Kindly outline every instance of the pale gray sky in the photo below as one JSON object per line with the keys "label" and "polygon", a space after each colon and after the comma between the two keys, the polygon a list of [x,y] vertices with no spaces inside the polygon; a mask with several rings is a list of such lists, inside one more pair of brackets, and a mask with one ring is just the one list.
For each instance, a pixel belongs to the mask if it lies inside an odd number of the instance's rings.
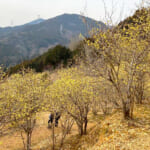
{"label": "pale gray sky", "polygon": [[83,13],[87,16],[93,18],[97,20],[103,20],[103,19],[105,15],[104,6],[102,1],[105,1],[107,8],[110,11],[112,7],[114,11],[115,9],[115,13],[114,18],[116,19],[120,18],[120,13],[123,13],[123,16],[128,16],[128,15],[133,13],[142,0],[0,0],[0,27],[3,27],[13,25],[18,25],[26,23],[31,21],[37,19],[37,16],[40,15],[40,17],[46,19],[65,13],[75,13],[79,14]]}

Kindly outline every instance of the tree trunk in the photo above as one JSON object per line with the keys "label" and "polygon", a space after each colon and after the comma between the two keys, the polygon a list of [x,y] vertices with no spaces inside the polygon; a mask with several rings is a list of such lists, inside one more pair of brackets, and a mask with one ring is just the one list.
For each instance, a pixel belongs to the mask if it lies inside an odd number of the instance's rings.
{"label": "tree trunk", "polygon": [[132,108],[129,98],[127,101],[123,103],[123,111],[124,119],[132,119],[132,115],[133,111],[131,108]]}
{"label": "tree trunk", "polygon": [[80,135],[82,136],[84,134],[83,127],[83,123],[80,128]]}
{"label": "tree trunk", "polygon": [[87,132],[87,125],[88,121],[87,117],[85,117],[84,128],[84,136]]}
{"label": "tree trunk", "polygon": [[27,150],[31,150],[31,134],[33,133],[28,132],[27,135]]}
{"label": "tree trunk", "polygon": [[52,150],[55,150],[55,120],[53,120],[52,127],[52,142],[53,140]]}
{"label": "tree trunk", "polygon": [[81,137],[84,133],[83,127],[83,123],[79,123],[81,124],[77,123],[78,128],[80,136],[81,134]]}
{"label": "tree trunk", "polygon": [[130,117],[130,109],[127,107],[125,106],[123,107],[124,119],[129,119]]}

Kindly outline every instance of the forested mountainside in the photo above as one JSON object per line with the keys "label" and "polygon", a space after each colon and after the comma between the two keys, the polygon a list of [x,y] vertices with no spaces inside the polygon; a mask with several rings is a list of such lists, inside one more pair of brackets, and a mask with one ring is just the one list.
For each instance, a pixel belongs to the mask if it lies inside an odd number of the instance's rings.
{"label": "forested mountainside", "polygon": [[41,54],[45,52],[50,48],[58,44],[64,45],[67,46],[72,38],[78,37],[80,33],[83,35],[88,35],[88,31],[93,27],[98,26],[98,23],[102,28],[106,27],[104,23],[100,22],[96,22],[96,21],[90,18],[84,18],[83,16],[74,14],[65,14],[46,20],[42,20],[42,19],[31,22],[21,26],[2,28],[0,28],[0,64],[4,64],[3,65],[8,67],[19,63],[24,60],[30,59]]}
{"label": "forested mountainside", "polygon": [[9,68],[8,71],[9,76],[11,74],[16,73],[20,71],[24,68],[25,69],[29,69],[27,68],[33,69],[37,72],[41,72],[45,70],[53,70],[60,66],[61,64],[64,67],[68,65],[69,61],[72,64],[74,60],[73,59],[73,58],[76,54],[78,51],[79,50],[72,51],[68,48],[67,48],[64,46],[58,45],[54,47],[49,49],[48,51],[39,56],[29,60],[26,60],[14,66]]}

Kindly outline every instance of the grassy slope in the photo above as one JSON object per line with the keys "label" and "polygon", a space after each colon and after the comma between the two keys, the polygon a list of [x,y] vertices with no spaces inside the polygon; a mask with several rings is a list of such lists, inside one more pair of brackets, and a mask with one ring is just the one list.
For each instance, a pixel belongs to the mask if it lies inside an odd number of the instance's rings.
{"label": "grassy slope", "polygon": [[[106,117],[101,123],[102,124],[97,124],[93,130],[85,137],[82,138],[81,143],[77,145],[75,149],[79,149],[79,147],[83,150],[149,150],[150,148],[150,110],[148,105],[144,105],[140,106],[136,106],[135,108],[134,115],[134,119],[132,120],[126,121],[122,119],[122,113],[118,111],[111,115]],[[82,144],[82,147],[78,146]],[[85,143],[83,142],[86,141]]]}
{"label": "grassy slope", "polygon": [[[49,115],[49,112],[42,112],[44,113],[39,114],[39,119],[37,120],[37,124],[33,132],[32,137],[32,150],[50,150],[52,142],[51,135],[52,130],[48,128],[48,124],[47,123]],[[21,136],[20,131],[16,131],[14,130],[13,132],[9,132],[11,133],[0,138],[0,150],[23,150],[23,144]],[[66,141],[65,147],[67,147],[67,150],[68,150],[68,146],[71,147],[73,146],[72,139],[73,137],[74,139],[74,143],[79,142],[76,138],[80,136],[77,135],[78,131],[77,127],[78,126],[74,125],[71,132]],[[57,138],[56,143],[56,147],[60,146],[59,145],[60,134],[61,130],[60,125],[60,121],[59,123],[59,127],[57,128],[55,128],[55,134]],[[95,121],[93,122],[94,121],[90,122],[89,123],[88,129],[93,128],[96,122]],[[23,134],[23,137],[26,142],[26,136],[27,135]]]}
{"label": "grassy slope", "polygon": [[[125,121],[122,119],[122,114],[120,110],[116,111],[112,114],[104,118],[100,115],[94,116],[91,114],[89,115],[88,134],[85,136],[81,137],[77,135],[77,129],[76,125],[74,125],[71,133],[68,137],[65,142],[64,149],[67,150],[79,150],[77,149],[84,150],[149,150],[150,148],[150,110],[148,105],[144,105],[140,106],[136,106],[135,109],[134,114],[134,118],[133,120]],[[47,120],[49,113],[42,113],[40,118],[37,123],[37,125],[33,133],[32,141],[33,143],[33,150],[48,150],[50,149],[51,141],[51,130],[47,128]],[[15,132],[15,133],[5,136],[0,139],[1,142],[0,147],[1,150],[21,150],[23,149],[23,145],[20,137],[20,133],[19,132]],[[61,129],[59,126],[56,130],[56,134],[59,135]]]}

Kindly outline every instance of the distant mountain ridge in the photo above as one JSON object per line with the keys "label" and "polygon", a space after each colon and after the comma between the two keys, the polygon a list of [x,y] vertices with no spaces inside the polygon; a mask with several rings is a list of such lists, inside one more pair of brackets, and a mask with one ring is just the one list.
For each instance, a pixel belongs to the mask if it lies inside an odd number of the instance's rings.
{"label": "distant mountain ridge", "polygon": [[38,24],[45,21],[45,19],[40,18],[38,19],[37,19],[26,24],[24,25],[31,25]]}
{"label": "distant mountain ridge", "polygon": [[[80,33],[84,35],[88,35],[88,29],[98,25],[96,21],[88,17],[84,18],[85,23],[87,24],[83,23],[83,17],[83,16],[75,14],[64,14],[47,20],[40,19],[42,20],[36,20],[32,22],[25,24],[21,26],[12,27],[0,28],[0,64],[5,64],[3,65],[8,66],[15,65],[26,59],[30,59],[43,53],[53,46],[59,44],[67,46],[69,43],[71,38],[79,36]],[[105,24],[101,22],[97,22],[102,26],[102,28],[106,28]]]}

